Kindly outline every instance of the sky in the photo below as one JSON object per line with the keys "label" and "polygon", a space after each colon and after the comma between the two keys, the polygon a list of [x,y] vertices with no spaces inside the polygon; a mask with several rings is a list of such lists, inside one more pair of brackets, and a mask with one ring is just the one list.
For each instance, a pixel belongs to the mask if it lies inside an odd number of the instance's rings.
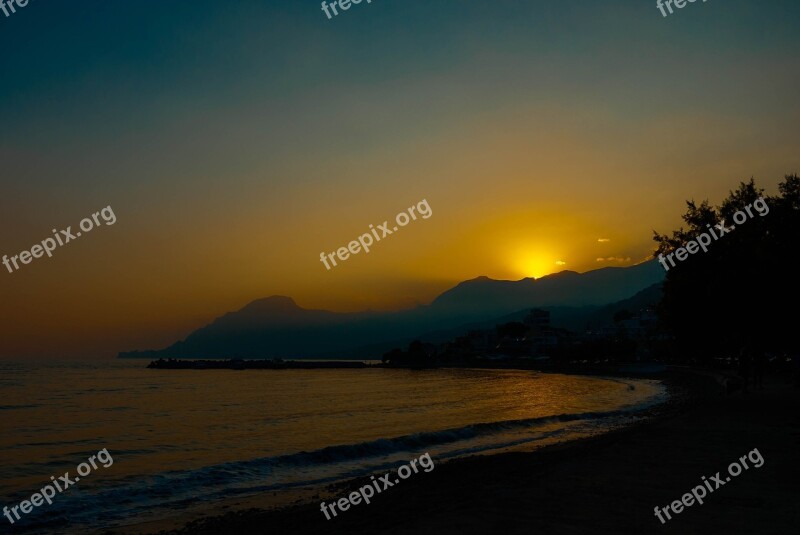
{"label": "sky", "polygon": [[[691,4],[664,18],[651,0],[570,0],[550,1],[376,0],[355,5],[329,21],[317,0],[170,1],[32,1],[6,18],[0,11],[0,232],[0,255],[14,256],[109,206],[116,218],[11,273],[0,264],[0,358],[113,357],[118,351],[164,347],[222,314],[269,295],[289,295],[301,306],[339,311],[400,309],[424,304],[457,282],[479,276],[513,280],[571,269],[578,272],[642,262],[653,250],[652,232],[677,229],[687,199],[719,201],[741,181],[753,176],[771,193],[784,175],[800,171],[800,32],[800,3],[787,0],[715,0]],[[319,259],[424,199],[432,212],[328,271]]]}

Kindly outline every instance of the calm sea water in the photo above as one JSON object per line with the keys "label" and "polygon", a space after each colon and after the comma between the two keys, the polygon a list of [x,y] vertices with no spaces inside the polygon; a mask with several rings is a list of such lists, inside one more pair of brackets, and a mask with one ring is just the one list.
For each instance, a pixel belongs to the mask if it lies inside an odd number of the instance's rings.
{"label": "calm sea water", "polygon": [[114,459],[112,467],[98,469],[17,524],[31,528],[74,532],[155,519],[226,498],[333,481],[387,468],[428,451],[436,462],[463,455],[532,447],[602,432],[637,418],[638,411],[665,400],[665,390],[657,381],[608,379],[541,374],[525,371],[456,370],[314,370],[252,371],[148,370],[142,361],[117,361],[100,364],[40,364],[0,363],[0,506],[13,506],[68,470],[73,477],[77,465],[105,447]]}

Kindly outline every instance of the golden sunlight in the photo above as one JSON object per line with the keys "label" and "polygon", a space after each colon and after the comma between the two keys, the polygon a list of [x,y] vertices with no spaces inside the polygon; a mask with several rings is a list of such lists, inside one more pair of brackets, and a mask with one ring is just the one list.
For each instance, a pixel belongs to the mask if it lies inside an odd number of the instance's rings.
{"label": "golden sunlight", "polygon": [[565,263],[561,257],[550,249],[545,247],[540,246],[536,247],[526,248],[516,254],[513,261],[514,270],[518,272],[525,277],[530,277],[539,278],[543,276],[561,271],[565,268]]}

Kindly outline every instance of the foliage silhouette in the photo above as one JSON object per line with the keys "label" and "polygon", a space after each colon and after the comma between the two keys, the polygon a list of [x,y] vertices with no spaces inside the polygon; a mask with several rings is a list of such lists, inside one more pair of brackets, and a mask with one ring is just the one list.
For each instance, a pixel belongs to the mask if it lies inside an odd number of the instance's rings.
{"label": "foliage silhouette", "polygon": [[[677,354],[683,360],[707,361],[713,358],[736,355],[741,348],[747,347],[756,352],[794,352],[798,344],[793,328],[793,311],[798,302],[797,271],[795,257],[800,226],[800,176],[787,175],[779,187],[779,195],[765,197],[753,178],[742,183],[717,207],[710,206],[707,200],[698,205],[694,200],[687,201],[687,210],[682,218],[688,226],[673,232],[671,236],[653,231],[658,246],[654,256],[670,254],[724,220],[726,228],[734,225],[735,229],[713,241],[706,252],[698,251],[669,269],[664,286],[664,295],[659,312],[662,320],[675,336]],[[762,196],[769,209],[764,215],[752,208],[750,216],[740,225],[732,221],[737,210],[746,213],[747,207]]]}

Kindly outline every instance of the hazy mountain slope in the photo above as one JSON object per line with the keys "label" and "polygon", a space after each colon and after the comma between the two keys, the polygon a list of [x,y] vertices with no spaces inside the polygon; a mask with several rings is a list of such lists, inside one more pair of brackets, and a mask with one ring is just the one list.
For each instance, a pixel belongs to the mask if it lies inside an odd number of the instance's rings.
{"label": "hazy mountain slope", "polygon": [[606,268],[581,274],[567,271],[535,280],[497,281],[483,277],[461,283],[437,297],[431,305],[398,312],[375,312],[341,313],[300,308],[290,297],[276,296],[254,301],[237,311],[226,314],[192,333],[184,340],[158,351],[120,353],[120,357],[226,358],[311,357],[330,356],[363,358],[380,355],[380,349],[390,344],[416,337],[421,333],[453,329],[468,323],[486,321],[533,307],[553,307],[554,320],[558,318],[557,307],[595,306],[618,302],[664,279],[664,272],[656,262],[625,268]]}

